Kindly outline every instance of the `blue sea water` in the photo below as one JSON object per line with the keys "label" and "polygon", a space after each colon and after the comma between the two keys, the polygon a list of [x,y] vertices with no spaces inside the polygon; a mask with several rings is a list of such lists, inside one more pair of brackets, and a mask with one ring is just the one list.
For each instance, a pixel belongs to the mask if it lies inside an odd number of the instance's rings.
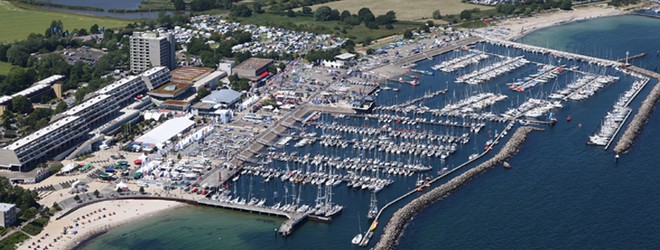
{"label": "blue sea water", "polygon": [[[634,147],[616,165],[611,151],[585,145],[588,136],[597,129],[602,119],[620,93],[628,89],[633,79],[623,77],[584,102],[569,102],[557,115],[561,121],[546,131],[532,134],[517,155],[510,160],[513,170],[496,168],[478,177],[450,196],[419,214],[409,225],[399,245],[399,249],[426,249],[449,248],[457,249],[588,248],[600,249],[651,248],[660,244],[660,218],[656,211],[660,204],[656,196],[660,189],[656,182],[660,177],[655,164],[659,159],[653,150],[660,146],[657,137],[659,114],[655,111]],[[83,249],[351,249],[350,238],[368,226],[365,217],[369,202],[369,192],[349,190],[343,186],[334,190],[336,202],[345,206],[344,211],[329,224],[305,222],[286,240],[273,232],[282,220],[209,208],[191,207],[176,209],[113,230],[86,243]],[[632,54],[646,52],[648,56],[632,63],[651,69],[660,62],[655,52],[660,49],[660,20],[635,16],[619,16],[586,21],[540,30],[523,38],[522,42],[607,58],[622,58],[627,50]],[[421,77],[421,86],[413,87],[391,83],[392,87],[401,87],[401,92],[380,92],[377,101],[382,105],[404,102],[408,98],[422,96],[425,92],[449,88],[449,93],[422,103],[430,107],[439,107],[475,92],[501,92],[511,97],[491,110],[497,113],[530,97],[541,97],[556,85],[562,86],[578,77],[572,73],[564,73],[555,81],[519,94],[508,91],[503,84],[532,73],[537,66],[529,65],[483,85],[467,86],[453,83],[454,74],[441,74]],[[444,162],[434,159],[420,159],[434,166],[434,172],[442,166],[453,167],[465,161],[470,153],[477,152],[488,138],[486,130],[501,130],[503,124],[490,124],[480,133],[472,136],[472,140]],[[395,184],[378,193],[380,206],[414,187],[415,177],[393,177]],[[286,148],[300,153],[315,152],[338,156],[371,157],[360,153],[322,148],[317,144],[302,148]],[[255,186],[252,194],[271,198],[274,191],[284,195],[282,182],[272,182]],[[358,126],[381,126],[374,121],[326,116],[320,122],[336,122]],[[464,133],[462,129],[396,124],[397,128],[433,131],[437,133]],[[292,188],[289,184],[288,191],[295,189],[305,204],[312,204],[317,189],[308,186]],[[461,52],[450,52],[432,60],[418,63],[418,68],[427,69],[439,60],[457,57]],[[490,52],[510,55],[522,53],[479,43],[476,48]],[[260,179],[243,176],[236,190],[245,197],[250,182],[261,183]],[[613,73],[609,70],[569,61],[563,63],[580,66],[581,70],[599,73]],[[525,54],[532,61],[557,64],[556,59],[549,56]],[[631,106],[635,108],[656,82],[652,81]],[[376,235],[380,234],[385,222],[395,209],[386,210]],[[481,65],[476,65],[456,74],[466,73]],[[563,118],[573,116],[573,122],[566,122]],[[282,170],[286,164],[273,163]],[[291,165],[293,169],[306,167]]]}

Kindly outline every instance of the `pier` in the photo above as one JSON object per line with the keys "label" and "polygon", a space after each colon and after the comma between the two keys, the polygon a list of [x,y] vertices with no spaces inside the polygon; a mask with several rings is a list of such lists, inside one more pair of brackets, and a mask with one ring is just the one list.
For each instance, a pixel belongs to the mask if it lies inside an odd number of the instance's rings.
{"label": "pier", "polygon": [[[629,150],[632,146],[636,138],[642,130],[644,125],[650,116],[656,104],[660,98],[660,84],[656,83],[656,84],[649,94],[643,102],[638,111],[617,143],[614,148],[614,153],[617,154],[623,153]],[[660,74],[634,66],[625,68],[636,73],[646,75],[656,79],[656,81],[660,81]]]}
{"label": "pier", "polygon": [[309,214],[307,213],[288,212],[270,208],[271,207],[262,207],[251,205],[241,204],[237,204],[226,202],[217,201],[206,199],[201,199],[197,200],[198,204],[207,206],[227,209],[245,212],[267,215],[271,216],[284,217],[288,219],[283,223],[281,225],[278,230],[278,233],[285,237],[290,235],[293,231],[296,225],[305,220]]}
{"label": "pier", "polygon": [[644,57],[646,56],[646,53],[642,53],[635,55],[626,57],[624,58],[618,59],[617,61],[622,63],[629,62],[627,61],[631,60]]}
{"label": "pier", "polygon": [[[471,179],[491,168],[499,164],[514,155],[519,149],[529,133],[535,130],[539,130],[539,128],[527,126],[521,127],[517,130],[509,141],[500,151],[497,155],[474,168],[469,170],[446,183],[417,198],[394,213],[393,217],[388,223],[384,230],[383,234],[374,249],[395,249],[396,242],[403,231],[406,224],[419,212],[431,204],[443,198],[453,191],[466,183]],[[368,239],[365,239],[361,245],[367,246]]]}
{"label": "pier", "polygon": [[482,38],[476,37],[470,37],[460,41],[455,42],[448,46],[437,48],[426,51],[407,57],[392,63],[393,64],[399,66],[407,65],[413,63],[423,60],[427,60],[428,58],[454,50],[459,49],[459,48],[473,44],[479,41]]}
{"label": "pier", "polygon": [[[473,158],[435,178],[428,182],[432,184],[448,175],[449,175],[478,160],[492,150],[493,145],[497,144],[501,138],[505,136],[510,129],[515,125],[515,122],[510,122],[504,130],[494,138],[494,142],[483,152],[477,156]],[[378,225],[378,220],[384,211],[389,207],[410,196],[418,192],[415,188],[392,201],[388,203],[380,209],[372,224],[369,229],[365,232],[363,240],[358,244],[361,246],[367,246],[371,237],[373,236],[373,232]]]}
{"label": "pier", "polygon": [[536,52],[541,53],[548,53],[570,59],[583,61],[592,64],[594,63],[601,66],[623,66],[623,64],[619,62],[577,54],[556,50],[524,44],[519,43],[501,39],[489,37],[483,37],[482,39],[487,42],[490,43],[507,47],[512,47],[522,49],[526,51]]}

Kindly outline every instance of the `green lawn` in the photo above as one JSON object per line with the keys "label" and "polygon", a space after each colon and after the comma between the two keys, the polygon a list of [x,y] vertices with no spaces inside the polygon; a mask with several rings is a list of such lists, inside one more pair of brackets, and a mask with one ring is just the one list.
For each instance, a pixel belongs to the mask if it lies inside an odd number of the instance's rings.
{"label": "green lawn", "polygon": [[10,64],[6,62],[1,62],[0,60],[0,75],[7,75],[7,74],[13,66],[14,67],[18,67]]}
{"label": "green lawn", "polygon": [[0,42],[12,41],[25,39],[31,33],[36,33],[43,34],[45,30],[50,24],[52,20],[62,20],[65,29],[72,30],[75,28],[84,28],[89,29],[93,24],[97,24],[101,27],[123,27],[130,22],[127,20],[99,17],[88,16],[68,13],[57,12],[35,9],[31,7],[18,7],[9,2],[0,0]]}
{"label": "green lawn", "polygon": [[[395,34],[401,34],[405,30],[419,27],[420,24],[412,22],[399,22],[394,25],[394,29],[389,30],[381,27],[380,29],[367,29],[364,24],[356,26],[346,26],[337,21],[319,22],[310,16],[302,16],[290,17],[274,14],[266,13],[264,14],[257,14],[247,18],[240,18],[238,21],[242,23],[248,23],[252,24],[273,26],[277,27],[282,26],[289,29],[291,24],[298,26],[298,30],[304,30],[322,33],[335,34],[339,36],[346,37],[353,36],[356,43],[360,43],[368,38],[373,40]],[[342,34],[341,30],[345,27],[347,32]],[[326,28],[322,30],[319,28]]]}

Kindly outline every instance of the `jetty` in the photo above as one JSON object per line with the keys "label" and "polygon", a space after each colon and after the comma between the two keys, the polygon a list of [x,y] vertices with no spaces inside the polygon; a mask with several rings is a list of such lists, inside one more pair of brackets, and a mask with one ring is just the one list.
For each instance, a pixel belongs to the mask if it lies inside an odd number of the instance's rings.
{"label": "jetty", "polygon": [[[417,198],[394,213],[384,230],[383,234],[374,249],[394,249],[397,241],[399,237],[402,233],[406,224],[419,212],[431,204],[442,199],[455,190],[465,184],[471,179],[491,168],[503,162],[515,154],[519,149],[529,133],[536,130],[541,130],[537,127],[525,126],[518,129],[504,147],[500,151],[497,155],[474,168],[469,170],[446,183],[432,190]],[[361,245],[366,246],[368,242],[363,241]]]}
{"label": "jetty", "polygon": [[623,63],[625,63],[629,61],[630,60],[636,59],[638,58],[642,58],[646,56],[646,53],[642,53],[635,55],[626,57],[616,60],[617,61]]}
{"label": "jetty", "polygon": [[[467,161],[460,165],[444,173],[427,182],[430,185],[443,178],[478,160],[492,150],[493,145],[497,144],[497,142],[507,134],[510,129],[512,129],[515,124],[513,121],[508,124],[506,128],[494,138],[494,142],[487,147],[486,150],[475,157],[473,157]],[[414,194],[418,192],[418,190],[414,189],[400,196],[394,200],[388,203],[379,210],[370,227],[364,234],[363,240],[359,243],[359,246],[367,246],[370,240],[373,235],[373,231],[377,228],[378,224],[378,220],[382,214],[386,209],[404,199],[409,197]]]}
{"label": "jetty", "polygon": [[305,213],[291,212],[284,211],[265,206],[258,206],[246,204],[239,204],[227,202],[216,201],[208,199],[201,199],[197,200],[198,204],[207,206],[239,211],[259,214],[271,216],[284,217],[288,219],[280,225],[278,233],[285,237],[290,235],[298,224],[306,219],[309,213]]}
{"label": "jetty", "polygon": [[[614,153],[618,155],[627,151],[632,147],[636,138],[642,130],[644,125],[650,116],[656,104],[660,98],[660,84],[657,83],[646,98],[642,103],[636,114],[613,149]],[[634,66],[630,66],[625,68],[637,74],[642,74],[656,79],[656,81],[660,81],[660,74]]]}

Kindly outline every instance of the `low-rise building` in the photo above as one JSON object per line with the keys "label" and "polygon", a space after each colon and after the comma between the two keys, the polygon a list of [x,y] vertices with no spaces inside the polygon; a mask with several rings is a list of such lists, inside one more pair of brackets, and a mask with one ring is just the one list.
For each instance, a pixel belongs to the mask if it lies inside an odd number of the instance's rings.
{"label": "low-rise building", "polygon": [[212,105],[216,108],[232,108],[241,100],[242,93],[229,89],[220,89],[222,90],[212,91],[209,95],[201,99],[202,103],[207,103]]}
{"label": "low-rise building", "polygon": [[107,120],[118,111],[119,107],[112,96],[103,94],[94,97],[64,112],[63,115],[68,116],[78,116],[82,118],[86,122],[88,126],[93,127],[98,125],[102,122]]}
{"label": "low-rise building", "polygon": [[176,99],[186,94],[186,93],[190,93],[191,88],[192,90],[192,85],[188,83],[183,83],[171,82],[164,85],[157,89],[152,90],[147,93],[148,95],[158,99]]}
{"label": "low-rise building", "polygon": [[17,209],[15,204],[4,203],[0,203],[0,227],[2,227],[6,228],[13,225],[16,221],[17,217]]}
{"label": "low-rise building", "polygon": [[130,77],[123,78],[95,92],[102,95],[102,94],[111,95],[116,99],[117,103],[122,104],[126,102],[136,95],[143,93],[147,91],[147,87],[143,80],[141,76],[128,76]]}
{"label": "low-rise building", "polygon": [[68,116],[53,123],[29,135],[22,138],[0,150],[0,168],[22,171],[30,171],[39,163],[51,158],[68,150],[80,143],[82,137],[88,130],[85,120],[78,116]]}
{"label": "low-rise building", "polygon": [[268,66],[273,63],[273,59],[255,58],[251,58],[238,65],[231,70],[235,73],[241,78],[248,79],[252,81],[257,81],[266,76],[267,74]]}
{"label": "low-rise building", "polygon": [[163,109],[175,111],[186,111],[190,108],[190,104],[188,101],[172,100],[166,100],[159,105],[160,108]]}
{"label": "low-rise building", "polygon": [[148,90],[152,90],[159,87],[164,84],[170,81],[172,77],[168,68],[166,67],[156,67],[151,69],[150,69],[141,74],[142,79],[146,85]]}

